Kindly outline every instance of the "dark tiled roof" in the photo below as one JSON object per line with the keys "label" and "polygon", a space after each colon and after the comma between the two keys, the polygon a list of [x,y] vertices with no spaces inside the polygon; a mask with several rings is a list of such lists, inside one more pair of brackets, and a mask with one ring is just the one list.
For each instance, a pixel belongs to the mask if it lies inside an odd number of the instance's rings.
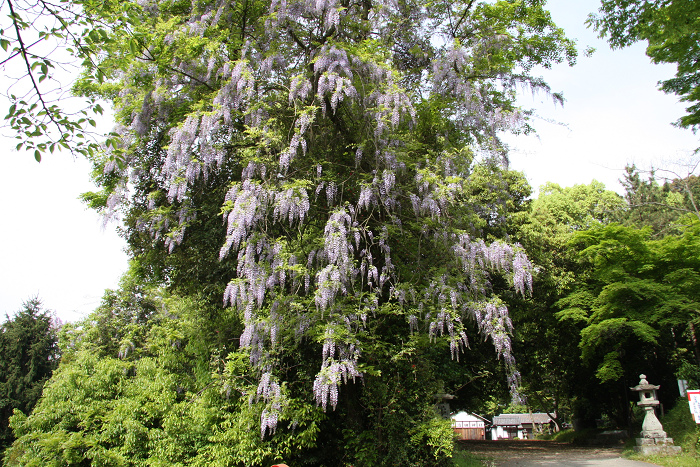
{"label": "dark tiled roof", "polygon": [[548,424],[552,419],[548,414],[544,413],[533,413],[531,414],[524,414],[525,419],[521,418],[521,421],[525,423],[532,423],[533,418],[536,424]]}
{"label": "dark tiled roof", "polygon": [[545,413],[534,413],[528,414],[504,414],[494,417],[493,422],[493,426],[516,426],[526,424],[532,424],[534,420],[534,424],[546,424],[551,421],[551,417]]}
{"label": "dark tiled roof", "polygon": [[493,422],[493,426],[517,426],[521,424],[519,416],[516,414],[508,414],[506,415],[501,415],[494,417]]}

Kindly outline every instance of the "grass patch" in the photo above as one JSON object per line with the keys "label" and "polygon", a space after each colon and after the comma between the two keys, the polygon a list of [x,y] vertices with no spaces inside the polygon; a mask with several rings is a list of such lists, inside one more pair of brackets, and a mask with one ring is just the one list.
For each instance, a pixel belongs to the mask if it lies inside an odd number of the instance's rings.
{"label": "grass patch", "polygon": [[700,466],[700,429],[695,423],[689,409],[689,402],[685,399],[679,399],[673,409],[670,411],[660,420],[668,436],[674,439],[674,444],[682,447],[682,454],[675,456],[643,456],[634,452],[631,447],[625,453],[630,459],[641,460],[663,466],[668,467],[695,467]]}

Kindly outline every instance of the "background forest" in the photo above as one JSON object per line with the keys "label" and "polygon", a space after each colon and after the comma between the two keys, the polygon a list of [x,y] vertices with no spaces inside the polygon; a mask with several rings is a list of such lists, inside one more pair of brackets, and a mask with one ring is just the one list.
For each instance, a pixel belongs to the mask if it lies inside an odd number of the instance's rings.
{"label": "background forest", "polygon": [[[446,465],[453,454],[452,426],[435,414],[436,393],[455,395],[450,407],[492,416],[518,404],[554,414],[560,424],[631,426],[630,392],[640,373],[665,388],[662,403],[673,406],[677,378],[700,386],[700,346],[697,341],[700,244],[699,187],[693,164],[682,174],[626,168],[623,197],[596,182],[565,188],[550,182],[534,197],[523,173],[510,170],[503,135],[532,133],[532,112],[517,105],[522,89],[562,101],[532,70],[577,60],[576,44],[553,22],[542,0],[449,3],[340,1],[188,1],[92,2],[88,0],[57,5],[9,3],[12,29],[0,30],[1,46],[27,67],[28,97],[14,97],[5,119],[37,160],[63,147],[93,162],[96,190],[82,195],[85,203],[108,218],[119,219],[131,262],[118,290],[107,290],[98,309],[81,322],[57,324],[36,298],[3,324],[0,339],[0,423],[5,465],[148,465],[267,466],[279,461],[294,465]],[[605,1],[590,23],[618,48],[643,39],[652,60],[678,64],[678,74],[661,86],[691,105],[676,124],[693,131],[697,126],[697,4],[680,0],[669,2]],[[51,24],[38,37],[67,45],[84,70],[71,91],[87,104],[77,118],[49,101],[40,83],[52,80],[52,57],[33,54],[29,41],[38,17]],[[113,107],[116,127],[103,142],[85,137],[105,101]]]}

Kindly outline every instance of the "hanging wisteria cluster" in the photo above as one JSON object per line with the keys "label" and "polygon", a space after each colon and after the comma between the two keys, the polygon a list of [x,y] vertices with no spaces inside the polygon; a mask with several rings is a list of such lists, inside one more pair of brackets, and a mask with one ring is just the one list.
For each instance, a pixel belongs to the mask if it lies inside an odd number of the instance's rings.
{"label": "hanging wisteria cluster", "polygon": [[313,385],[313,390],[316,402],[326,410],[328,403],[334,410],[338,402],[338,389],[341,383],[347,383],[349,378],[354,381],[356,377],[362,377],[361,373],[357,369],[357,362],[359,358],[359,350],[352,344],[346,345],[341,341],[337,341],[334,335],[334,326],[329,324],[326,330],[322,352],[322,369],[317,375]]}
{"label": "hanging wisteria cluster", "polygon": [[[433,65],[417,71],[392,51],[402,47],[396,25],[405,23],[406,7],[389,0],[348,4],[334,0],[272,0],[264,11],[245,10],[235,2],[216,0],[192,3],[190,15],[162,30],[144,32],[151,42],[120,77],[124,85],[115,100],[121,119],[122,146],[107,148],[103,174],[117,180],[107,202],[108,216],[129,204],[128,186],[151,186],[148,203],[136,226],[172,250],[186,239],[189,227],[202,221],[194,197],[210,179],[228,174],[222,214],[226,236],[218,258],[235,258],[236,267],[225,290],[224,303],[239,311],[245,327],[239,341],[260,381],[250,403],[262,403],[261,435],[275,431],[286,403],[277,365],[285,340],[321,342],[319,370],[313,382],[313,399],[325,410],[337,407],[341,385],[361,375],[362,343],[358,336],[382,305],[393,302],[406,311],[407,332],[427,332],[431,339],[447,339],[454,360],[469,344],[466,325],[471,319],[490,340],[507,367],[513,392],[518,384],[510,340],[512,326],[507,310],[490,285],[493,275],[505,276],[519,294],[528,294],[532,286],[532,267],[521,247],[501,241],[486,242],[459,217],[472,162],[463,155],[475,153],[451,146],[449,135],[437,134],[431,151],[409,150],[421,103],[442,98],[441,118],[459,135],[452,140],[497,148],[497,132],[522,129],[528,115],[511,106],[514,89],[522,83],[536,86],[536,81],[503,69],[481,69],[493,53],[510,52],[514,38],[502,32],[490,32],[467,19],[461,27],[481,31],[482,39],[461,40],[447,16],[467,18],[475,2],[453,3],[451,12],[434,11],[417,4],[411,8],[412,28],[434,36],[425,55]],[[441,252],[439,274],[427,271],[419,278],[402,277],[400,265],[432,254],[430,249]],[[410,261],[396,252],[406,240],[427,245]],[[144,19],[167,14],[156,0],[141,0]],[[164,142],[146,169],[140,155],[153,150],[153,140]],[[164,64],[150,51],[158,46],[175,50]]]}

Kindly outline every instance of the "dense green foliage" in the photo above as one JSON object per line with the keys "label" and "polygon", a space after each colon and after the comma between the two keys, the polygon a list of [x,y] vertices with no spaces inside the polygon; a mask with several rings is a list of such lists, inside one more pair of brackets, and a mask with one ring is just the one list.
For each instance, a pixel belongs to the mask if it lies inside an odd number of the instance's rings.
{"label": "dense green foliage", "polygon": [[620,196],[604,188],[601,183],[594,181],[589,184],[563,188],[553,183],[543,186],[537,199],[532,201],[525,221],[518,227],[517,237],[525,247],[538,272],[535,276],[532,299],[511,305],[514,322],[514,346],[523,377],[523,391],[532,410],[548,412],[560,418],[560,424],[577,411],[577,407],[586,405],[589,374],[582,371],[578,347],[580,329],[557,318],[557,302],[578,284],[580,272],[575,250],[570,248],[569,242],[576,233],[604,225],[624,215],[625,203]]}
{"label": "dense green foliage", "polygon": [[[605,398],[612,405],[606,409],[623,427],[627,416],[627,389],[616,383],[631,381],[640,373],[648,374],[650,378],[663,383],[665,387],[674,388],[676,375],[697,381],[697,364],[694,325],[698,321],[699,297],[697,293],[700,268],[700,226],[696,223],[679,236],[670,235],[658,240],[649,239],[649,230],[639,230],[615,224],[579,233],[572,241],[571,246],[580,252],[581,265],[585,268],[578,282],[558,304],[561,309],[557,316],[561,320],[581,327],[579,345],[584,365],[591,365],[595,370],[595,376],[601,383],[600,390],[609,393]],[[663,396],[672,400],[675,394],[671,389]]]}
{"label": "dense green foliage", "polygon": [[[226,365],[221,356],[231,338],[225,335],[231,321],[198,300],[164,296],[160,290],[139,287],[126,278],[120,292],[109,292],[98,309],[84,321],[64,326],[60,336],[64,355],[61,365],[46,388],[40,403],[30,417],[18,412],[11,420],[19,439],[6,454],[5,465],[41,466],[88,465],[198,465],[207,466],[271,464],[284,458],[304,466],[292,449],[311,445],[319,429],[313,419],[322,416],[309,405],[295,407],[290,412],[298,415],[301,422],[294,431],[262,442],[257,427],[259,414],[237,390],[247,384],[242,381],[237,389],[222,385]],[[315,412],[317,416],[309,418],[309,412]]]}
{"label": "dense green foliage", "polygon": [[[625,198],[606,190],[599,183],[563,188],[550,184],[542,189],[539,198],[532,202],[527,222],[522,223],[518,235],[539,273],[535,276],[533,300],[511,305],[514,322],[514,347],[523,375],[523,390],[531,407],[541,410],[566,414],[591,427],[594,419],[605,418],[613,425],[628,427],[628,390],[640,373],[649,374],[669,390],[662,392],[665,401],[670,403],[675,396],[675,377],[697,381],[698,350],[695,329],[698,319],[694,280],[698,270],[697,225],[685,214],[691,205],[678,188],[686,182],[678,178],[659,185],[653,178],[644,181],[633,167],[627,173]],[[627,227],[613,222],[624,222]]]}
{"label": "dense green foliage", "polygon": [[37,298],[26,302],[22,310],[12,317],[7,317],[5,322],[0,326],[0,451],[15,439],[8,425],[9,418],[15,409],[28,414],[40,398],[45,383],[51,376],[58,363],[59,356],[56,332],[50,311],[42,310],[41,303]]}

